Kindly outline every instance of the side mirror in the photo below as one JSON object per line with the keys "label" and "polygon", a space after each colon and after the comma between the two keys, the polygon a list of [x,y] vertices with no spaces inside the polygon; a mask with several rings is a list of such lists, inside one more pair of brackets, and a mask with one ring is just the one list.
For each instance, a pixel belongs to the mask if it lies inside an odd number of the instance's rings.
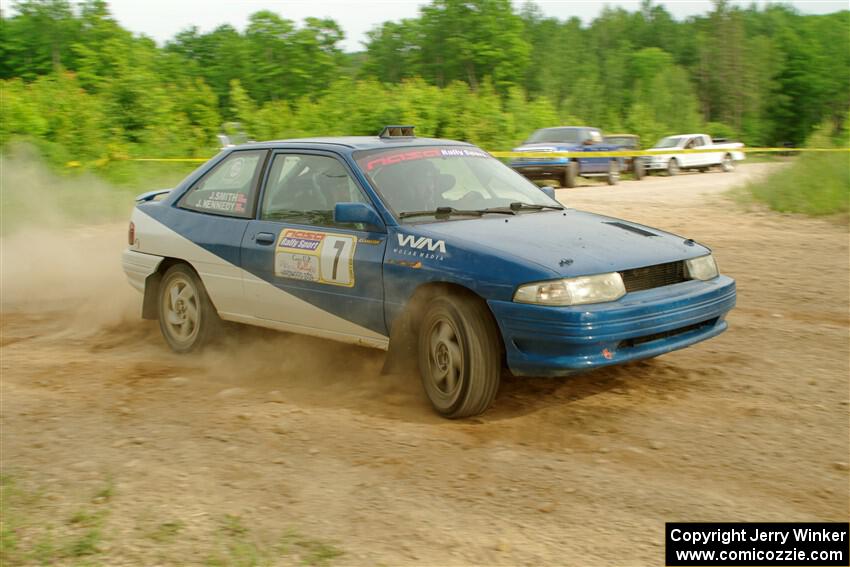
{"label": "side mirror", "polygon": [[362,223],[383,228],[384,224],[376,211],[371,206],[364,203],[346,202],[336,203],[334,210],[334,222],[339,223]]}
{"label": "side mirror", "polygon": [[583,145],[589,146],[594,144],[594,142],[592,139],[588,138],[583,141]]}
{"label": "side mirror", "polygon": [[543,193],[549,197],[554,200],[556,200],[555,194],[555,190],[551,186],[545,185],[540,187],[540,189]]}

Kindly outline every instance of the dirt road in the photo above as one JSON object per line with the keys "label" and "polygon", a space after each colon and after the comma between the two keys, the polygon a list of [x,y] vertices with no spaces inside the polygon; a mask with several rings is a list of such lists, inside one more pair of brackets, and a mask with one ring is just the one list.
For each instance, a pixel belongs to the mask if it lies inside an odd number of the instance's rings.
{"label": "dirt road", "polygon": [[494,408],[479,419],[451,423],[433,415],[414,376],[381,376],[382,353],[323,341],[247,329],[202,356],[176,356],[167,351],[155,324],[138,319],[139,297],[124,281],[118,262],[126,224],[61,231],[30,230],[3,239],[2,394],[2,453],[4,496],[4,539],[8,564],[93,562],[111,565],[199,564],[470,565],[661,565],[664,521],[764,521],[848,520],[848,238],[846,225],[763,212],[743,212],[723,194],[729,187],[775,166],[754,163],[731,174],[695,174],[558,191],[564,203],[666,229],[712,245],[722,271],[738,279],[739,305],[729,318],[730,330],[715,340],[653,360],[565,379],[506,379]]}

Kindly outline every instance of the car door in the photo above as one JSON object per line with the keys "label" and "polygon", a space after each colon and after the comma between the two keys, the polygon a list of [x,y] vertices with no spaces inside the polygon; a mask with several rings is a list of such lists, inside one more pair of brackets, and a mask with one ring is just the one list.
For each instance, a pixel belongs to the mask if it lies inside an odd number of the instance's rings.
{"label": "car door", "polygon": [[[722,151],[713,151],[700,154],[702,158],[702,165],[707,166],[716,165],[720,163],[722,159],[723,153]],[[699,136],[702,141],[701,146],[702,149],[710,149],[714,144],[713,140],[707,136]]]}
{"label": "car door", "polygon": [[[689,162],[691,166],[697,167],[701,167],[710,162],[711,157],[709,153],[694,153],[692,154],[688,154],[690,158]],[[692,145],[691,149],[706,149],[704,145],[704,139],[700,136],[695,136],[692,140]]]}
{"label": "car door", "polygon": [[161,224],[148,238],[155,250],[158,245],[164,255],[180,258],[190,263],[198,273],[213,303],[222,317],[227,318],[244,314],[243,291],[240,261],[242,239],[248,225],[254,217],[259,183],[268,154],[268,150],[237,150],[229,153],[193,184],[180,198],[174,207],[150,207],[146,210]]}
{"label": "car door", "polygon": [[[612,146],[604,142],[600,130],[590,129],[587,132],[587,139],[589,143],[583,146],[584,151],[590,156],[595,152],[608,151]],[[610,158],[606,157],[590,157],[583,158],[582,173],[605,173],[608,171]]]}
{"label": "car door", "polygon": [[334,223],[333,214],[335,204],[341,202],[360,202],[372,205],[346,163],[332,153],[306,151],[278,151],[273,154],[264,182],[258,218],[250,223],[242,241],[242,264],[247,273],[245,282],[246,304],[255,318],[274,322],[279,327],[299,332],[353,342],[379,343],[386,340],[387,331],[384,318],[382,266],[387,240],[386,227]]}

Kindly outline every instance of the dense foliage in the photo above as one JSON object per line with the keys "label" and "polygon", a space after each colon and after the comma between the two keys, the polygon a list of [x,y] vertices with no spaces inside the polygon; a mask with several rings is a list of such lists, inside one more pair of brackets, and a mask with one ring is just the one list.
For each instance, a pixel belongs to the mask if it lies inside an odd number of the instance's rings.
{"label": "dense foliage", "polygon": [[432,0],[415,19],[384,23],[370,32],[364,53],[346,54],[338,47],[344,33],[334,20],[309,18],[299,25],[267,10],[253,14],[242,33],[227,24],[205,34],[194,28],[179,33],[163,47],[123,29],[111,16],[104,0],[86,0],[75,9],[68,0],[22,0],[0,18],[0,78],[2,82],[0,146],[19,136],[35,140],[55,164],[74,159],[88,165],[128,155],[209,155],[223,124],[236,121],[251,138],[264,139],[306,135],[373,134],[385,123],[416,123],[419,134],[465,139],[492,149],[510,148],[537,127],[570,123],[638,133],[646,144],[665,134],[698,130],[740,138],[751,145],[801,144],[820,122],[830,122],[839,130],[850,108],[850,10],[824,16],[802,15],[785,6],[739,8],[718,0],[710,14],[676,22],[664,8],[645,0],[639,11],[606,8],[590,25],[544,17],[533,3],[516,11],[509,0]]}

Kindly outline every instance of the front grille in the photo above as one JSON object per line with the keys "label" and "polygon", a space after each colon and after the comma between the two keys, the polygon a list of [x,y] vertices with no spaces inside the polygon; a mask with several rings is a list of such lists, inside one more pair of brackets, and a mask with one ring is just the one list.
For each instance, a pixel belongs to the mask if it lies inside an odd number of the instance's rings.
{"label": "front grille", "polygon": [[625,348],[634,347],[645,343],[682,334],[702,328],[713,326],[717,323],[718,319],[717,317],[705,321],[664,332],[647,335],[624,340],[618,344],[618,348]]}
{"label": "front grille", "polygon": [[[554,158],[526,157],[517,157],[512,160],[516,163],[523,163],[546,162],[555,161],[559,158]],[[553,148],[532,148],[534,149],[520,150],[514,150],[519,152],[540,153],[553,152],[556,150]]]}
{"label": "front grille", "polygon": [[662,264],[627,270],[620,272],[627,292],[646,290],[682,282],[687,280],[685,266],[683,261]]}

